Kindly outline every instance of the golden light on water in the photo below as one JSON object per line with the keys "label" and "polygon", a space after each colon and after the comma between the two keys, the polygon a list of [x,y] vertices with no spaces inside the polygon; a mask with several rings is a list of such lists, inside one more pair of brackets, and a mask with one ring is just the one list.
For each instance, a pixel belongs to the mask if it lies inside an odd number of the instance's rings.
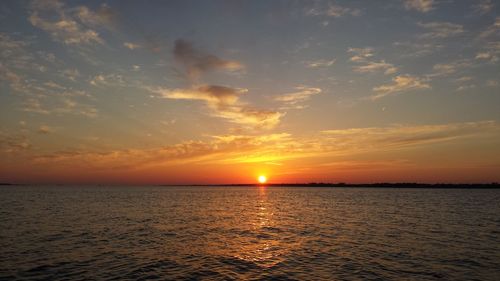
{"label": "golden light on water", "polygon": [[267,182],[267,177],[264,175],[260,175],[258,178],[258,182],[261,184],[263,184]]}

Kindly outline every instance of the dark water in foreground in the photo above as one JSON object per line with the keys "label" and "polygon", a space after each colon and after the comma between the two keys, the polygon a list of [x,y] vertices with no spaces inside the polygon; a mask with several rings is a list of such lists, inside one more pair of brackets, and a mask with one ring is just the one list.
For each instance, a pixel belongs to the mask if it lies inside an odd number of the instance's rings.
{"label": "dark water in foreground", "polygon": [[206,187],[0,187],[0,279],[29,279],[66,280],[101,279],[230,280],[235,279],[314,280],[500,280],[500,190],[310,188]]}

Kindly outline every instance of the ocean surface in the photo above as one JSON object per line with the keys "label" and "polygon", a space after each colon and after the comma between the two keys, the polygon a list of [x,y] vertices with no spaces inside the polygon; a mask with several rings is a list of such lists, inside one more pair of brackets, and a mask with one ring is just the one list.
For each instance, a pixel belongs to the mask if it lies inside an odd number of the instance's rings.
{"label": "ocean surface", "polygon": [[500,190],[439,189],[270,187],[150,187],[0,186],[0,280],[7,280],[221,280],[500,280]]}

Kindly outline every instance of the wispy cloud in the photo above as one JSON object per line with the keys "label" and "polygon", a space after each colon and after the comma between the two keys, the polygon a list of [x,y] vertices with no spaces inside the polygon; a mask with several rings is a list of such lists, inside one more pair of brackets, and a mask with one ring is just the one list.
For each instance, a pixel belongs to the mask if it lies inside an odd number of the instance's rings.
{"label": "wispy cloud", "polygon": [[484,39],[492,37],[496,35],[500,32],[500,16],[495,17],[495,21],[483,31],[478,35],[479,39]]}
{"label": "wispy cloud", "polygon": [[12,37],[5,33],[0,33],[0,47],[2,51],[2,52],[18,50],[27,46],[28,44],[27,42],[20,40],[13,39]]}
{"label": "wispy cloud", "polygon": [[385,60],[380,60],[382,61],[375,62],[369,61],[371,62],[366,62],[366,64],[365,65],[357,66],[354,67],[354,71],[361,73],[371,73],[379,71],[383,71],[386,74],[392,74],[396,72],[397,72],[397,68],[392,64],[385,62]]}
{"label": "wispy cloud", "polygon": [[126,83],[122,75],[118,74],[109,74],[103,75],[105,74],[100,74],[93,77],[89,80],[89,83],[94,86],[124,86],[127,84]]}
{"label": "wispy cloud", "polygon": [[283,113],[272,111],[255,109],[248,106],[240,100],[240,96],[248,91],[247,89],[233,88],[223,86],[211,85],[204,85],[187,89],[177,89],[155,88],[149,90],[163,98],[173,99],[196,100],[204,101],[211,110],[213,115],[219,117],[227,119],[234,123],[245,125],[249,125],[258,128],[273,128],[278,124]]}
{"label": "wispy cloud", "polygon": [[475,59],[489,62],[494,63],[498,62],[500,59],[500,41],[496,41],[498,42],[488,42],[484,44],[482,50],[477,53]]}
{"label": "wispy cloud", "polygon": [[361,10],[354,8],[347,7],[343,6],[333,3],[329,3],[325,6],[323,2],[317,2],[315,6],[311,8],[309,8],[306,12],[307,15],[318,16],[325,16],[337,18],[349,15],[350,16],[357,16],[361,15]]}
{"label": "wispy cloud", "polygon": [[440,125],[430,125],[408,126],[399,125],[387,127],[377,127],[361,128],[338,130],[326,130],[322,132],[328,136],[333,140],[348,147],[361,149],[369,143],[372,146],[382,149],[390,147],[400,147],[418,145],[444,141],[449,141],[454,139],[484,134],[495,133],[499,133],[499,125],[494,121],[481,121],[477,122],[455,123]]}
{"label": "wispy cloud", "polygon": [[53,128],[50,127],[46,125],[41,125],[37,131],[40,134],[48,134],[53,132],[54,131]]}
{"label": "wispy cloud", "polygon": [[79,73],[78,69],[66,69],[62,71],[61,70],[61,75],[66,78],[74,82],[76,81],[76,79],[80,77],[80,71]]}
{"label": "wispy cloud", "polygon": [[465,91],[473,89],[477,88],[476,87],[476,85],[474,84],[470,84],[466,85],[460,85],[457,89],[457,91]]}
{"label": "wispy cloud", "polygon": [[117,20],[117,13],[106,4],[101,4],[101,6],[95,11],[90,10],[87,6],[79,6],[75,8],[75,14],[74,12],[75,17],[79,19],[81,23],[82,23],[88,26],[99,27],[105,27],[110,29],[116,24]]}
{"label": "wispy cloud", "polygon": [[223,70],[232,72],[244,69],[244,65],[237,61],[231,60],[224,60],[214,55],[208,54],[194,48],[192,43],[181,39],[175,41],[174,51],[174,56],[177,61],[182,64],[186,71],[187,76],[191,79],[197,79],[200,75],[213,70]]}
{"label": "wispy cloud", "polygon": [[402,49],[404,52],[401,57],[420,57],[431,54],[444,48],[443,44],[428,43],[412,42],[394,42],[393,45]]}
{"label": "wispy cloud", "polygon": [[22,110],[26,112],[30,112],[42,114],[49,114],[50,112],[49,110],[45,108],[39,100],[35,98],[27,98],[23,103],[23,105]]}
{"label": "wispy cloud", "polygon": [[469,76],[463,76],[461,77],[454,80],[454,81],[458,83],[467,82],[473,80],[473,77]]}
{"label": "wispy cloud", "polygon": [[374,56],[373,51],[374,51],[372,48],[368,47],[364,48],[349,48],[347,52],[355,54],[351,57],[350,58],[351,61],[356,62],[363,62],[367,61],[372,57]]}
{"label": "wispy cloud", "polygon": [[473,5],[473,8],[474,12],[480,15],[483,15],[489,13],[494,7],[494,5],[491,0],[482,0],[477,3]]}
{"label": "wispy cloud", "polygon": [[50,54],[43,52],[33,52],[30,48],[32,44],[32,40],[24,37],[18,36],[20,34],[12,34],[0,33],[0,56],[1,60],[0,67],[1,67],[13,73],[15,73],[19,76],[23,76],[21,72],[31,71],[46,72],[50,65],[54,64],[56,60],[54,54]]}
{"label": "wispy cloud", "polygon": [[437,22],[421,23],[421,22],[417,25],[429,31],[420,35],[420,38],[430,38],[428,39],[437,38],[446,38],[458,35],[464,32],[463,25],[446,22]]}
{"label": "wispy cloud", "polygon": [[[149,149],[137,149],[117,150],[99,153],[82,150],[74,150],[55,152],[50,154],[40,155],[34,158],[34,164],[42,164],[50,163],[53,165],[71,163],[79,167],[83,166],[88,169],[107,170],[112,169],[135,170],[158,166],[167,166],[190,163],[200,164],[207,163],[243,163],[268,161],[274,158],[287,158],[291,155],[281,155],[272,152],[272,149],[280,148],[283,142],[291,143],[290,135],[285,133],[280,134],[260,135],[259,136],[247,135],[231,135],[213,136],[209,141],[188,141],[173,145],[160,147]],[[268,157],[259,157],[263,153],[267,153]]]}
{"label": "wispy cloud", "polygon": [[353,67],[353,70],[360,73],[372,73],[382,71],[386,74],[391,74],[396,73],[398,69],[392,63],[388,63],[384,60],[376,61],[372,60],[373,55],[374,56],[372,48],[366,47],[368,48],[349,48],[348,51],[349,53],[354,54],[350,57],[350,61],[360,64]]}
{"label": "wispy cloud", "polygon": [[392,83],[379,86],[372,88],[376,95],[372,95],[371,98],[373,100],[378,99],[384,97],[388,95],[395,94],[411,90],[425,89],[429,89],[432,87],[423,79],[415,76],[407,75],[400,75],[392,78]]}
{"label": "wispy cloud", "polygon": [[433,67],[433,73],[429,75],[427,77],[445,76],[453,74],[465,68],[471,67],[473,64],[468,60],[459,60],[452,62],[448,63],[436,64]]}
{"label": "wispy cloud", "polygon": [[18,156],[17,154],[28,150],[33,146],[27,136],[23,134],[17,134],[7,133],[0,130],[0,152],[4,157],[8,154],[14,154]]}
{"label": "wispy cloud", "polygon": [[295,108],[301,108],[304,106],[297,106],[298,103],[302,103],[308,100],[313,96],[318,94],[322,92],[321,88],[316,88],[300,86],[295,88],[297,91],[291,93],[287,93],[276,97],[275,98],[276,101],[283,102],[289,106],[293,106]]}
{"label": "wispy cloud", "polygon": [[163,96],[161,97],[172,99],[202,100],[207,102],[210,106],[215,108],[234,105],[238,102],[240,96],[248,91],[247,89],[243,89],[233,88],[223,86],[211,85],[206,85],[191,89],[176,89],[174,90],[162,89],[155,91]]}
{"label": "wispy cloud", "polygon": [[433,0],[404,0],[404,5],[405,9],[410,10],[415,10],[421,12],[426,13],[434,9],[435,1]]}
{"label": "wispy cloud", "polygon": [[[68,79],[74,82],[81,76],[77,69],[60,69],[64,64],[60,62],[54,54],[40,51],[33,53],[31,50],[31,45],[29,41],[17,40],[8,35],[0,33],[0,47],[2,47],[0,54],[2,61],[0,64],[0,80],[6,81],[10,89],[10,93],[18,95],[21,101],[19,110],[27,112],[45,115],[53,114],[58,115],[69,114],[89,117],[93,117],[97,116],[97,109],[84,101],[93,98],[85,91],[69,86],[65,83]],[[57,6],[61,4],[56,1],[48,3],[42,2],[48,7]]]}
{"label": "wispy cloud", "polygon": [[21,110],[27,112],[48,115],[46,114],[63,115],[68,114],[87,117],[92,118],[97,117],[98,111],[94,106],[87,104],[82,103],[77,101],[68,94],[68,95],[57,100],[52,101],[50,105],[42,103],[39,98],[29,98],[24,101]]}
{"label": "wispy cloud", "polygon": [[486,86],[491,87],[497,87],[499,84],[499,82],[495,80],[487,80],[486,82]]}
{"label": "wispy cloud", "polygon": [[122,45],[125,47],[131,50],[133,50],[138,49],[142,47],[140,44],[128,42],[126,42]]}
{"label": "wispy cloud", "polygon": [[314,68],[329,67],[333,65],[336,61],[336,59],[329,60],[321,59],[320,60],[306,61],[305,63],[306,67],[310,68]]}
{"label": "wispy cloud", "polygon": [[27,87],[26,84],[21,76],[15,73],[0,63],[0,81],[6,81],[9,85],[12,90],[19,92],[25,92]]}
{"label": "wispy cloud", "polygon": [[[33,1],[31,5],[31,13],[29,17],[29,20],[32,25],[41,29],[49,33],[54,40],[62,42],[69,45],[92,44],[103,44],[104,42],[97,31],[86,27],[82,23],[77,21],[78,18],[94,22],[100,17],[86,8],[80,7],[87,12],[83,12],[78,9],[76,15],[66,8],[64,3],[55,0],[53,1]],[[81,18],[78,13],[82,13]]]}
{"label": "wispy cloud", "polygon": [[33,158],[33,165],[46,165],[50,163],[51,167],[68,165],[77,169],[114,170],[142,170],[154,167],[172,166],[189,163],[194,164],[212,164],[263,163],[275,163],[295,159],[321,156],[327,161],[324,165],[331,163],[328,157],[382,151],[399,150],[441,142],[449,142],[460,139],[467,138],[498,135],[500,131],[498,124],[493,121],[481,121],[477,122],[455,123],[436,125],[396,125],[384,127],[375,127],[332,130],[323,130],[320,134],[304,138],[299,138],[287,133],[281,133],[262,135],[227,135],[213,136],[208,140],[203,141],[195,140],[188,141],[173,145],[146,149],[137,149],[115,150],[104,152],[96,152],[78,149],[55,152],[48,154],[38,155]]}

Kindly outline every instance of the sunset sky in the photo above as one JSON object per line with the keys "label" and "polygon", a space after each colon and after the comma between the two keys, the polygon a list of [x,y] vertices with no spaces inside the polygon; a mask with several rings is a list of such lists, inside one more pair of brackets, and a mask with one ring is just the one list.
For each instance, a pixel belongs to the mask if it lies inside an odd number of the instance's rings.
{"label": "sunset sky", "polygon": [[500,180],[500,4],[495,1],[418,0],[366,1],[0,1],[0,182],[103,184],[254,183],[259,175],[266,175],[269,182],[488,182]]}

